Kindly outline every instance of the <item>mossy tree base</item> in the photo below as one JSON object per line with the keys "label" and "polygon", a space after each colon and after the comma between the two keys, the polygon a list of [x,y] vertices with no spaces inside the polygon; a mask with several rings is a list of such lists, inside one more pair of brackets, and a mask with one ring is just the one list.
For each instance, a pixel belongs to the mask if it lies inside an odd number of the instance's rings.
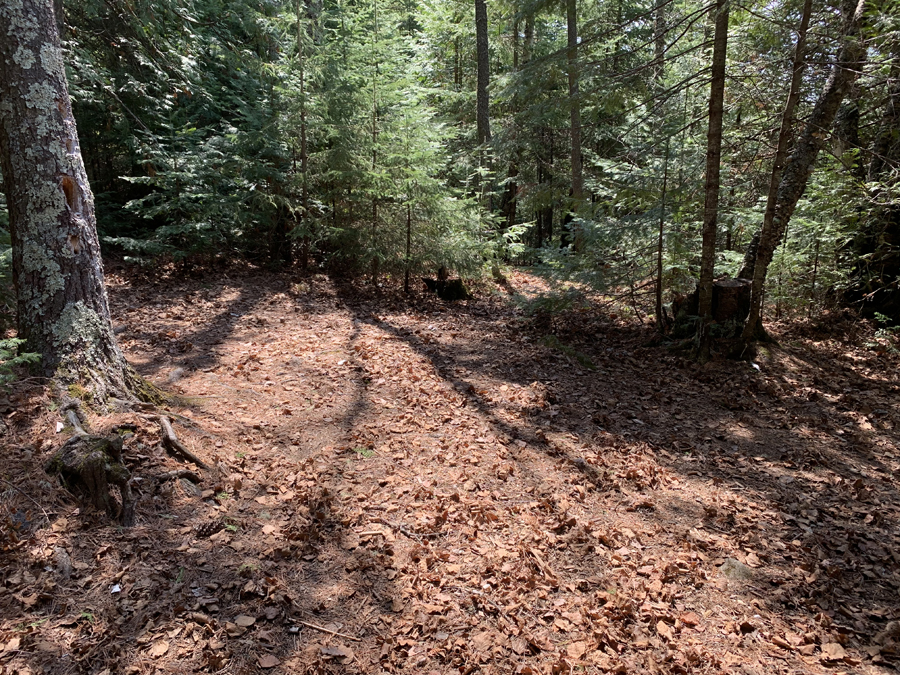
{"label": "mossy tree base", "polygon": [[71,367],[58,370],[53,380],[62,400],[77,400],[90,409],[102,413],[114,409],[125,410],[133,408],[135,403],[145,403],[158,406],[171,401],[171,396],[141,376],[122,359],[118,367],[106,366],[97,367],[96,362],[91,368],[83,364],[79,367]]}
{"label": "mossy tree base", "polygon": [[[58,474],[69,488],[83,496],[84,501],[103,511],[126,526],[134,525],[134,500],[128,482],[130,474],[122,461],[123,440],[117,436],[105,437],[86,434],[77,434],[68,440],[57,452],[46,466],[48,473]],[[120,498],[118,502],[110,493],[110,486],[117,486]]]}

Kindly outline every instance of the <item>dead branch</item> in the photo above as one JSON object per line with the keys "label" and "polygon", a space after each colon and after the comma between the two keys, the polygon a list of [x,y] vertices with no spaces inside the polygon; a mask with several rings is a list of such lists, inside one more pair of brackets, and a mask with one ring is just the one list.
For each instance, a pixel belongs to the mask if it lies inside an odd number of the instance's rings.
{"label": "dead branch", "polygon": [[305,626],[322,632],[354,641],[358,642],[362,639],[342,633],[299,619],[295,619],[296,622]]}
{"label": "dead branch", "polygon": [[184,446],[177,437],[169,419],[163,415],[159,415],[154,417],[159,423],[162,429],[163,435],[163,443],[169,453],[176,457],[193,463],[203,469],[209,470],[208,465]]}

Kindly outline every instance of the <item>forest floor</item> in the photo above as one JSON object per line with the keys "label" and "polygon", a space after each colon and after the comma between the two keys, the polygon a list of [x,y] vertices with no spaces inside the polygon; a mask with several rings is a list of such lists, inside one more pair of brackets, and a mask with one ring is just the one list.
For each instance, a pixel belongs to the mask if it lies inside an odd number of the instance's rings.
{"label": "forest floor", "polygon": [[[654,330],[614,303],[537,319],[525,317],[508,296],[541,291],[541,279],[513,272],[506,287],[482,287],[475,299],[447,305],[432,296],[350,286],[322,275],[301,277],[249,271],[189,280],[109,275],[111,303],[121,345],[142,375],[184,398],[171,411],[179,439],[213,468],[203,472],[166,455],[157,422],[131,412],[89,420],[95,432],[130,423],[124,450],[139,496],[135,527],[123,528],[81,505],[42,469],[68,435],[46,389],[26,380],[0,400],[3,428],[0,485],[6,515],[0,548],[0,673],[461,673],[565,674],[570,673],[887,673],[900,664],[900,453],[900,358],[869,346],[873,329],[845,314],[770,326],[781,344],[749,362],[715,361],[702,367],[651,342]],[[155,478],[178,468],[196,469],[201,483]]]}

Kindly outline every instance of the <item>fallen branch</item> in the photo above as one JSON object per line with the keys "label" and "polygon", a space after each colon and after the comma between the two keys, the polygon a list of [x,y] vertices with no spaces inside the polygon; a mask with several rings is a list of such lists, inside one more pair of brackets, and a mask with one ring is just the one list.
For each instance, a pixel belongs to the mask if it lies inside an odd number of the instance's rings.
{"label": "fallen branch", "polygon": [[159,475],[154,478],[161,483],[171,480],[182,479],[187,479],[193,483],[198,484],[202,481],[201,477],[192,471],[187,469],[182,469],[178,470],[170,471]]}
{"label": "fallen branch", "polygon": [[296,622],[307,627],[329,634],[358,642],[363,641],[359,638],[335,631],[300,619],[296,619]]}
{"label": "fallen branch", "polygon": [[177,437],[168,418],[168,417],[159,414],[156,418],[162,428],[163,434],[163,444],[171,454],[184,460],[189,461],[204,469],[209,469],[208,465],[183,445]]}

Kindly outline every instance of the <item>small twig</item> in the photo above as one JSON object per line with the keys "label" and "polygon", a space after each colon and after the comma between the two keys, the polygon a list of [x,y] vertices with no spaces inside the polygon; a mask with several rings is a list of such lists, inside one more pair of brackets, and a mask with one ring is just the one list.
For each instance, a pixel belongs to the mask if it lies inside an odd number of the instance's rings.
{"label": "small twig", "polygon": [[203,469],[209,469],[208,465],[183,445],[177,437],[168,418],[162,414],[155,417],[162,427],[164,444],[171,454],[179,456],[184,459],[193,463]]}
{"label": "small twig", "polygon": [[335,631],[300,619],[296,619],[296,622],[305,626],[322,632],[354,641],[360,642],[363,641],[359,638]]}

